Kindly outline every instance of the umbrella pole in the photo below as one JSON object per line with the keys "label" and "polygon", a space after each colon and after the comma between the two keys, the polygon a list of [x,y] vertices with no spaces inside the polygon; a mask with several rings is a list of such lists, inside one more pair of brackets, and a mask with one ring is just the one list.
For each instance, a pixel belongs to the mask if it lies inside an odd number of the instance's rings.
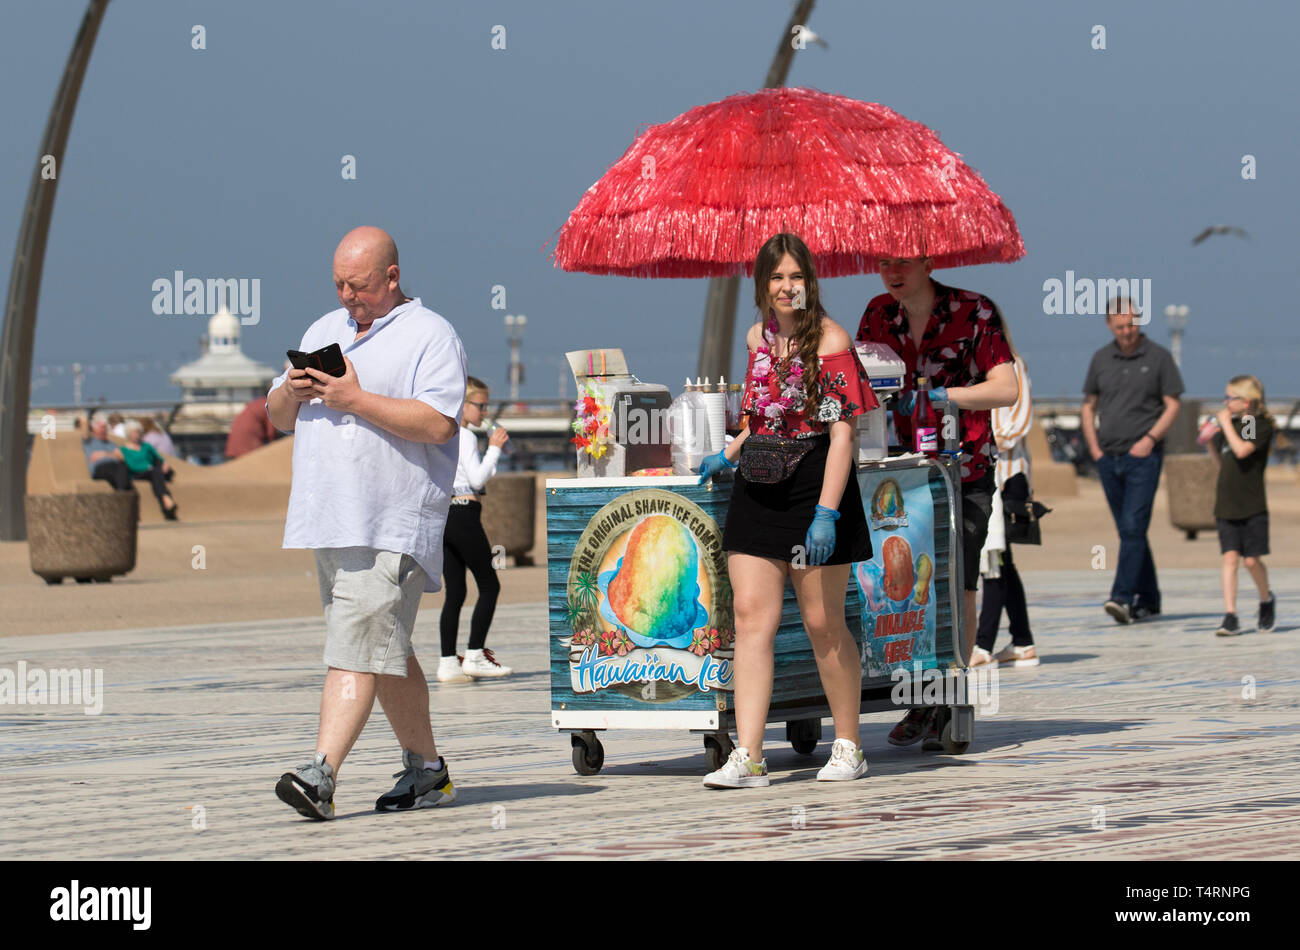
{"label": "umbrella pole", "polygon": [[[740,277],[711,278],[707,295],[697,371],[697,376],[713,378],[732,375],[730,361]],[[783,87],[797,47],[793,40],[795,28],[806,23],[816,0],[800,0],[784,30],[766,77],[765,88]]]}
{"label": "umbrella pole", "polygon": [[696,376],[714,379],[731,375],[730,362],[739,286],[739,277],[712,278],[709,283]]}

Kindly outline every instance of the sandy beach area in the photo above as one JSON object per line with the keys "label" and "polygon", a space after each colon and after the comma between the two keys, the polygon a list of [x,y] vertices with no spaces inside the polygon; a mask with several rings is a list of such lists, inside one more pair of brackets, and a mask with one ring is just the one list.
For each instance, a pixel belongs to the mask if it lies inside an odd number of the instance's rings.
{"label": "sandy beach area", "polygon": [[[0,616],[0,636],[313,617],[321,613],[312,552],[282,549],[283,521],[278,519],[141,524],[136,570],[107,584],[79,585],[70,580],[52,588],[30,571],[26,542],[0,542],[0,599],[7,607]],[[1043,521],[1044,545],[1040,548],[1017,548],[1017,563],[1022,572],[1073,570],[1098,573],[1095,586],[1098,606],[1108,593],[1119,542],[1098,481],[1079,479],[1076,497],[1039,499],[1054,509]],[[1272,553],[1265,562],[1272,571],[1300,568],[1300,541],[1283,527],[1300,519],[1300,484],[1293,469],[1271,468],[1268,482]],[[1170,525],[1163,486],[1157,495],[1150,536],[1158,568],[1217,568],[1220,556],[1215,531],[1201,532],[1193,542]],[[546,589],[544,508],[539,507],[533,567],[507,567],[502,573],[501,604],[545,603]],[[1107,570],[1093,570],[1097,544],[1105,547]],[[442,594],[425,594],[421,609],[441,607]],[[1249,598],[1250,580],[1242,571],[1243,602]]]}

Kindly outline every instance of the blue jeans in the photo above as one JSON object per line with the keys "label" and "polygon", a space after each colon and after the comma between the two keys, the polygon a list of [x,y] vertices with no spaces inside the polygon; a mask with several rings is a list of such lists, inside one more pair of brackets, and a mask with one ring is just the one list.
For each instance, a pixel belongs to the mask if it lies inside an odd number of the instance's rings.
{"label": "blue jeans", "polygon": [[1162,450],[1158,448],[1145,458],[1137,458],[1129,454],[1117,455],[1104,454],[1097,464],[1101,482],[1120,537],[1120,552],[1110,599],[1122,604],[1160,609],[1161,599],[1154,562],[1147,539],[1147,534],[1163,461]]}

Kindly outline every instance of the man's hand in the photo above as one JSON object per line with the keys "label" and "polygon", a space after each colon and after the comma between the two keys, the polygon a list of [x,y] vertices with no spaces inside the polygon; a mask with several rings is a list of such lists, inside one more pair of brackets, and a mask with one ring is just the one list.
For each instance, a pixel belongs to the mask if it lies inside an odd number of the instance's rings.
{"label": "man's hand", "polygon": [[1099,461],[1103,454],[1102,450],[1098,447],[1089,446],[1089,454],[1094,462]]}
{"label": "man's hand", "polygon": [[306,403],[321,395],[316,389],[315,380],[304,370],[290,368],[285,385],[290,396],[298,403]]}
{"label": "man's hand", "polygon": [[313,380],[316,393],[328,408],[344,412],[348,412],[355,408],[358,397],[362,392],[356,372],[350,358],[344,357],[346,371],[343,377],[335,377],[313,368],[308,368],[304,371]]}
{"label": "man's hand", "polygon": [[1155,441],[1148,434],[1144,434],[1130,449],[1128,454],[1136,458],[1145,458],[1150,456],[1155,446]]}

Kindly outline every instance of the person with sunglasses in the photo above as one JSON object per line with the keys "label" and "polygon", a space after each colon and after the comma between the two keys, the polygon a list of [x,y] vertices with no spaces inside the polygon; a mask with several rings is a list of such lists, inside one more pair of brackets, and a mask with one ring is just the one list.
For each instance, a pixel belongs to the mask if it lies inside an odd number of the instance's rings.
{"label": "person with sunglasses", "polygon": [[[445,594],[440,623],[442,653],[437,678],[441,683],[466,683],[473,679],[503,677],[513,670],[501,664],[484,644],[495,610],[500,584],[492,565],[491,547],[481,523],[482,507],[479,497],[485,493],[484,486],[495,473],[499,458],[509,437],[505,429],[497,425],[490,433],[488,450],[480,457],[477,437],[467,426],[483,424],[490,406],[490,393],[486,383],[470,375],[466,382],[466,394],[459,437],[460,452],[443,544],[443,571]],[[460,613],[467,596],[466,569],[473,575],[478,591],[478,600],[472,613],[470,637],[466,654],[462,658],[456,653]]]}
{"label": "person with sunglasses", "polygon": [[1267,571],[1262,558],[1269,553],[1269,520],[1265,490],[1265,470],[1276,425],[1266,406],[1262,384],[1254,375],[1235,375],[1226,386],[1225,407],[1207,422],[1199,440],[1220,459],[1214,511],[1223,561],[1221,574],[1225,615],[1215,635],[1236,636],[1242,632],[1236,613],[1237,575],[1242,562],[1256,584],[1260,596],[1257,629],[1262,632],[1274,630],[1276,597],[1269,588]]}

